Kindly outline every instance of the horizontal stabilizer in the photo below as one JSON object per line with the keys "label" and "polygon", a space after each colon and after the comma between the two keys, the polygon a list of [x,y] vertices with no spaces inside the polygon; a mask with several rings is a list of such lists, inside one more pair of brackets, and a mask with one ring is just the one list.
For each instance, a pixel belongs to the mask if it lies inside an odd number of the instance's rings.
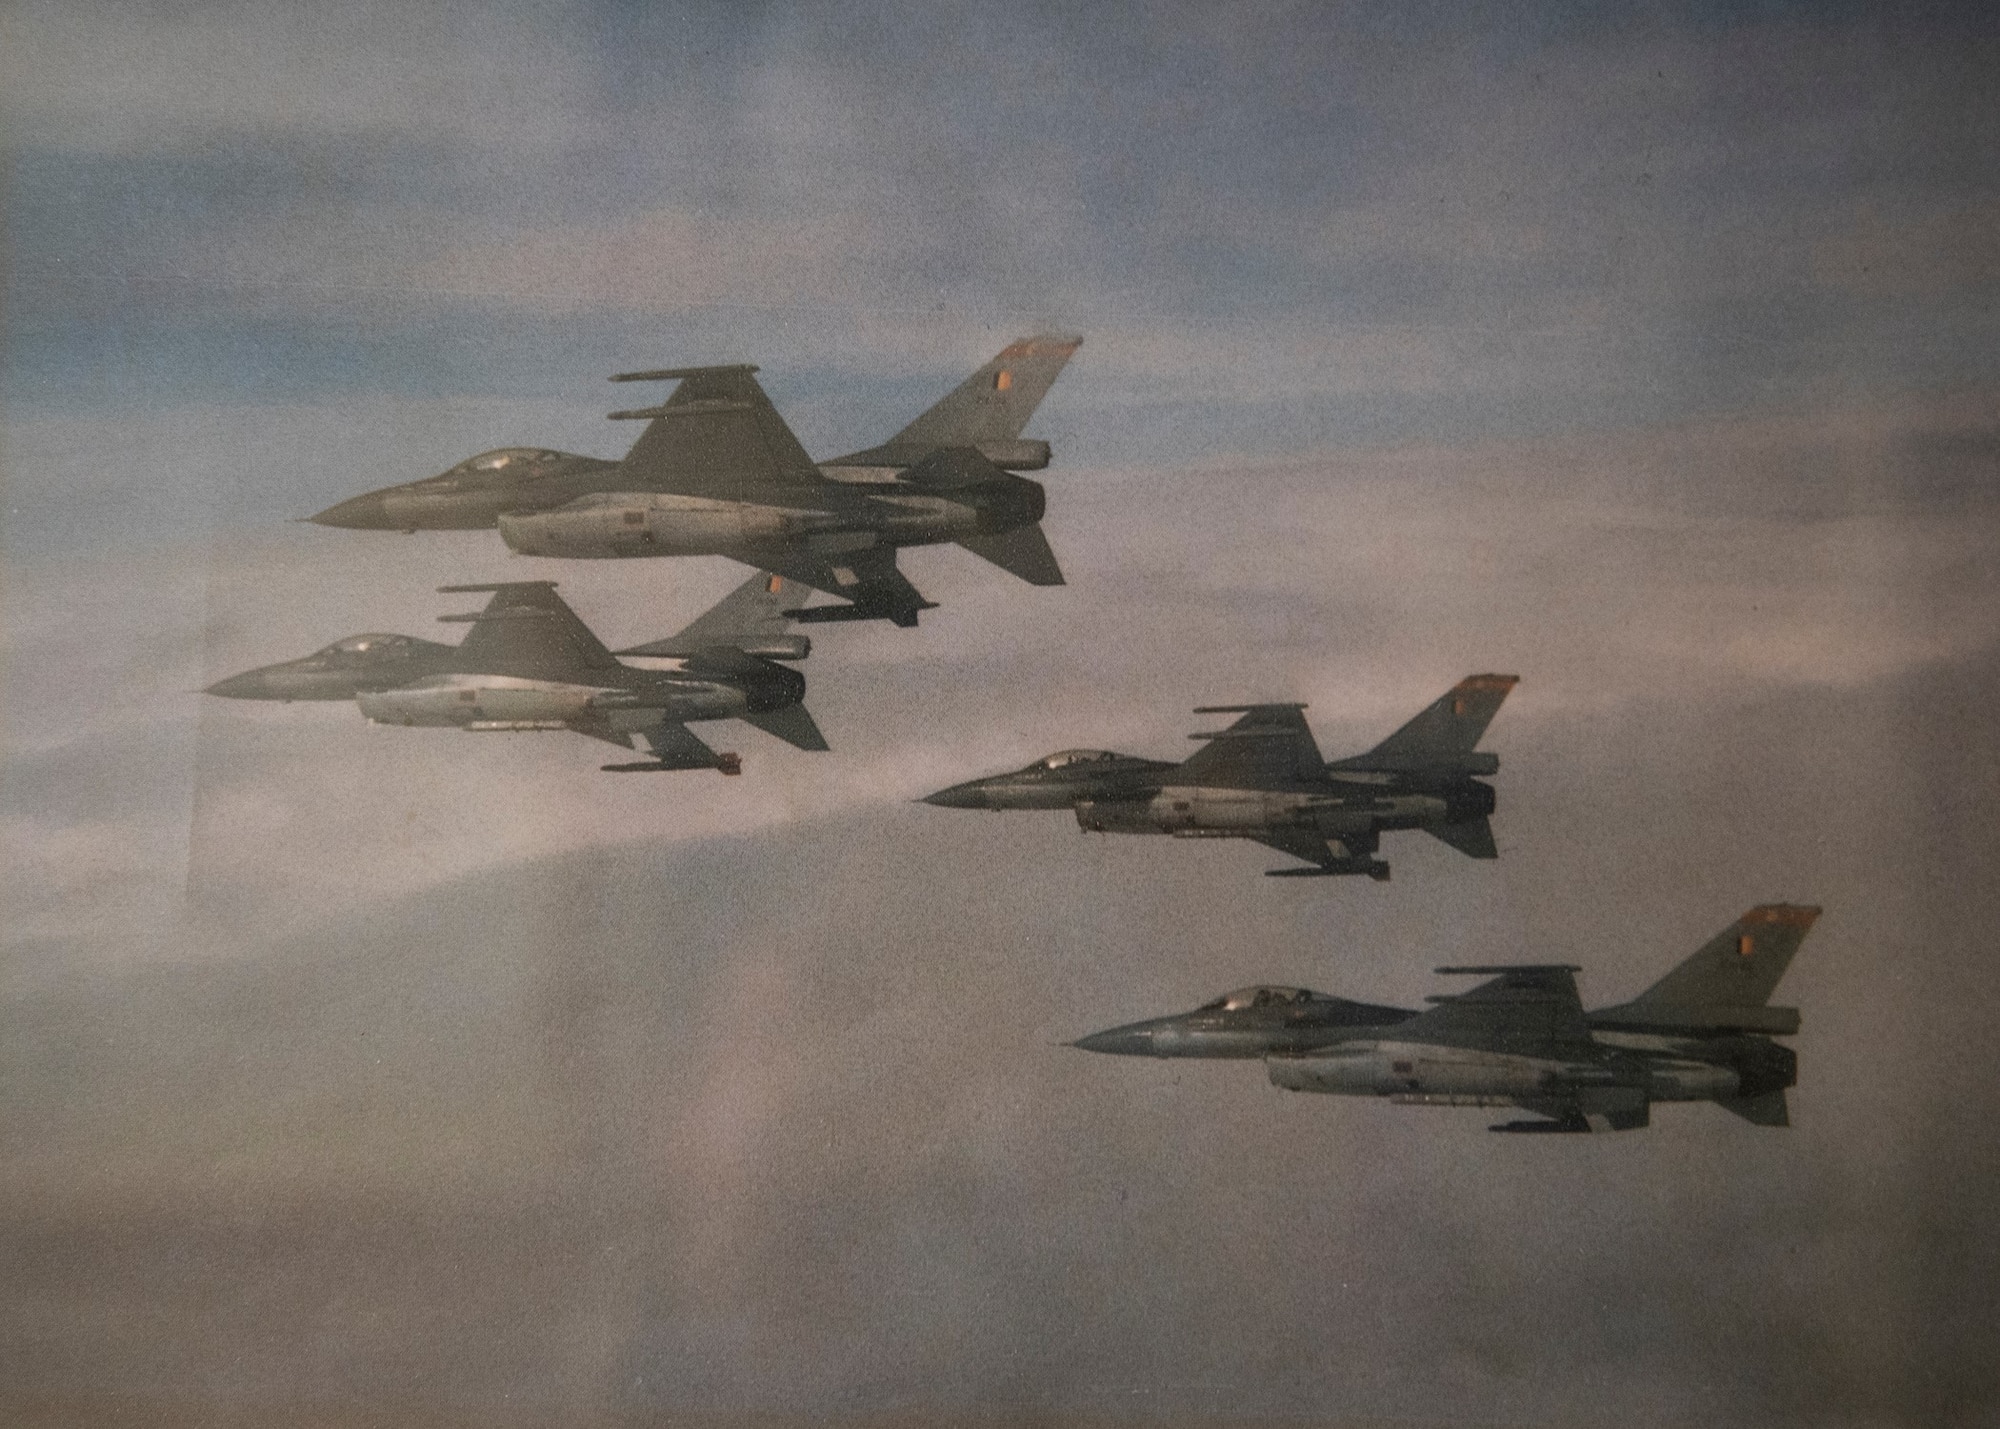
{"label": "horizontal stabilizer", "polygon": [[1489,860],[1498,858],[1498,854],[1489,819],[1482,817],[1475,820],[1446,824],[1423,825],[1424,831],[1471,858]]}
{"label": "horizontal stabilizer", "polygon": [[1781,1127],[1790,1126],[1787,1097],[1784,1090],[1779,1089],[1748,1097],[1718,1099],[1718,1105],[1755,1125]]}
{"label": "horizontal stabilizer", "polygon": [[996,534],[984,534],[961,538],[958,544],[1032,585],[1046,587],[1066,584],[1062,573],[1039,523]]}
{"label": "horizontal stabilizer", "polygon": [[811,751],[826,751],[830,747],[803,704],[794,704],[773,710],[743,713],[738,718],[802,750]]}

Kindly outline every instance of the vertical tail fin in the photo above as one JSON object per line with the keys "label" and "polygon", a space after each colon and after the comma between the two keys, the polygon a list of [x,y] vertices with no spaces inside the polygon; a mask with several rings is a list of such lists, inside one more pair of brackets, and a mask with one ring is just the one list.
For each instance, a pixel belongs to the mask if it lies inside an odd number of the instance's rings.
{"label": "vertical tail fin", "polygon": [[785,612],[809,599],[812,591],[771,572],[762,572],[750,578],[674,636],[621,650],[619,654],[685,659],[707,649],[724,648],[775,659],[801,659],[811,651],[807,638],[790,633],[791,618]]}
{"label": "vertical tail fin", "polygon": [[[1514,675],[1486,674],[1467,677],[1366,754],[1335,762],[1333,768],[1372,768],[1432,765],[1460,761],[1471,754],[1519,677]],[[1494,772],[1490,768],[1471,772]]]}
{"label": "vertical tail fin", "polygon": [[888,447],[974,445],[1018,439],[1030,418],[1083,339],[1076,335],[1046,334],[1017,340],[891,439]]}
{"label": "vertical tail fin", "polygon": [[1764,1007],[1821,910],[1815,907],[1771,903],[1751,909],[1641,994],[1628,1006],[1669,1008],[1713,1006]]}

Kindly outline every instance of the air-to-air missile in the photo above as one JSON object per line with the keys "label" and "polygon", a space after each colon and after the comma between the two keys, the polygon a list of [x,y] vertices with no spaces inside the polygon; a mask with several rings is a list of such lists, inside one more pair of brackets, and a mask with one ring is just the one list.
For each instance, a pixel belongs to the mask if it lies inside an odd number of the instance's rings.
{"label": "air-to-air missile", "polygon": [[1154,1057],[1263,1059],[1272,1084],[1290,1090],[1383,1098],[1407,1104],[1521,1108],[1535,1117],[1492,1126],[1502,1132],[1575,1132],[1646,1127],[1655,1102],[1712,1101],[1755,1125],[1789,1125],[1786,1090],[1797,1082],[1794,1052],[1772,1039],[1797,1033],[1797,1009],[1770,1006],[1767,1001],[1821,910],[1775,903],[1752,908],[1643,993],[1625,1003],[1585,1012],[1569,964],[1445,967],[1439,973],[1489,978],[1465,993],[1435,996],[1424,1012],[1356,1002],[1287,986],[1249,986],[1187,1013],[1116,1027],[1084,1037],[1073,1045],[1095,1052]]}
{"label": "air-to-air missile", "polygon": [[1251,839],[1306,861],[1309,866],[1270,870],[1274,876],[1363,874],[1385,881],[1390,865],[1375,857],[1382,831],[1419,828],[1475,859],[1498,856],[1488,817],[1496,808],[1495,791],[1478,777],[1497,772],[1498,756],[1474,749],[1518,677],[1488,674],[1468,677],[1368,753],[1328,763],[1322,757],[1298,704],[1206,707],[1195,712],[1241,714],[1226,730],[1192,736],[1206,745],[1182,764],[1083,748],[1054,753],[1020,770],[954,785],[921,801],[950,809],[1071,809],[1085,831]]}
{"label": "air-to-air missile", "polygon": [[350,498],[308,519],[333,527],[408,531],[497,527],[513,551],[573,559],[722,555],[840,597],[846,603],[802,609],[797,618],[811,622],[880,618],[908,627],[932,606],[897,569],[900,547],[954,542],[1034,585],[1061,585],[1064,579],[1039,524],[1047,504],[1043,486],[1016,473],[1045,469],[1051,456],[1047,442],[1020,437],[1024,426],[1082,339],[1065,334],[1019,339],[886,443],[817,464],[809,457],[756,380],[754,365],[685,367],[619,374],[613,381],[677,383],[665,402],[610,414],[649,423],[623,460],[613,461],[539,448],[509,448],[483,453],[439,475]]}
{"label": "air-to-air missile", "polygon": [[[471,624],[465,640],[457,647],[397,634],[371,633],[347,637],[301,659],[251,670],[211,685],[205,693],[231,698],[270,700],[354,700],[369,721],[390,725],[449,727],[474,732],[570,731],[631,749],[635,734],[651,752],[649,760],[601,766],[612,773],[713,768],[727,775],[740,773],[740,756],[716,752],[686,727],[691,722],[738,718],[805,751],[829,747],[802,703],[805,677],[783,663],[808,656],[810,641],[790,630],[783,608],[797,598],[781,577],[766,572],[753,577],[675,636],[616,652],[609,651],[556,594],[551,581],[441,587],[446,592],[492,592],[483,611],[439,619]],[[672,667],[629,666],[619,655],[676,661]]]}

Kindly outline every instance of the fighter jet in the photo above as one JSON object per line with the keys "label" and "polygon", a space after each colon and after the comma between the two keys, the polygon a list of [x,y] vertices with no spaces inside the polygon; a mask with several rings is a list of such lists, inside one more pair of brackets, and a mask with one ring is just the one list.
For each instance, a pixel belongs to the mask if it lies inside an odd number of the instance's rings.
{"label": "fighter jet", "polygon": [[846,603],[793,612],[805,622],[882,619],[913,627],[921,610],[934,608],[897,569],[897,552],[903,546],[954,542],[1034,585],[1061,585],[1063,576],[1039,525],[1046,503],[1042,485],[1014,473],[1045,469],[1051,457],[1047,442],[1020,437],[1031,415],[1082,340],[1067,334],[1018,340],[886,443],[815,465],[754,378],[756,366],[685,367],[619,374],[612,381],[678,383],[664,403],[609,414],[650,423],[621,462],[540,449],[512,448],[485,453],[436,476],[351,498],[308,519],[327,526],[401,530],[497,527],[513,551],[542,557],[591,558],[722,555],[835,595]]}
{"label": "fighter jet", "polygon": [[[716,752],[688,729],[688,722],[738,718],[803,750],[824,751],[828,746],[803,704],[804,676],[778,662],[803,659],[811,652],[807,638],[790,632],[783,608],[796,598],[779,575],[759,573],[676,635],[613,654],[544,581],[440,587],[441,592],[492,592],[481,612],[439,617],[442,622],[471,624],[465,640],[455,647],[404,635],[372,633],[346,637],[304,658],[248,671],[212,685],[205,693],[231,698],[275,700],[354,700],[371,723],[452,727],[475,732],[571,730],[630,750],[636,734],[651,754],[649,760],[602,765],[609,772],[645,772],[713,768],[728,776],[741,773],[740,755]],[[617,655],[676,660],[672,668],[628,666]]]}
{"label": "fighter jet", "polygon": [[1310,866],[1268,870],[1271,876],[1367,875],[1379,881],[1389,878],[1389,865],[1375,857],[1383,830],[1419,828],[1475,859],[1497,857],[1488,815],[1497,807],[1494,790],[1476,777],[1497,772],[1498,756],[1473,749],[1518,677],[1488,674],[1468,677],[1367,754],[1326,763],[1297,704],[1200,707],[1195,713],[1239,713],[1242,717],[1220,732],[1189,736],[1208,743],[1182,764],[1089,749],[1062,750],[1014,772],[954,785],[921,801],[942,807],[993,810],[1070,808],[1085,831],[1174,835],[1181,838],[1248,838],[1306,861]]}
{"label": "fighter jet", "polygon": [[1418,1105],[1519,1107],[1536,1115],[1491,1126],[1499,1132],[1578,1132],[1645,1127],[1653,1102],[1710,1101],[1759,1126],[1789,1125],[1786,1090],[1797,1082],[1795,1053],[1771,1039],[1798,1032],[1798,1010],[1769,1006],[1767,1001],[1821,910],[1773,903],[1753,908],[1635,999],[1595,1011],[1583,1011],[1570,964],[1444,968],[1439,973],[1490,978],[1462,994],[1434,996],[1425,1012],[1359,1003],[1295,987],[1259,986],[1242,989],[1185,1014],[1131,1024],[1088,1035],[1072,1045],[1095,1052],[1160,1057],[1263,1058],[1272,1084],[1290,1090],[1377,1097]]}

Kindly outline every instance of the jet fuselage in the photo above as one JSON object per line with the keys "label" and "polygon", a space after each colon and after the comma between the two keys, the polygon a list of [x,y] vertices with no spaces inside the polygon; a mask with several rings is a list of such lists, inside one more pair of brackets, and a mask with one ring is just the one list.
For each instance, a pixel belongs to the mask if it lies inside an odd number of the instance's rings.
{"label": "jet fuselage", "polygon": [[[1523,1030],[1499,1017],[1483,1030],[1473,1021],[1437,1030],[1416,1011],[1359,1003],[1295,987],[1264,985],[1240,989],[1190,1012],[1127,1024],[1085,1036],[1071,1045],[1098,1053],[1163,1058],[1264,1059],[1270,1083],[1282,1089],[1431,1105],[1524,1107],[1547,1120],[1508,1123],[1493,1129],[1509,1131],[1587,1130],[1594,1122],[1622,1130],[1645,1125],[1652,1102],[1716,1101],[1767,1125],[1768,1101],[1797,1083],[1797,1062],[1792,1050],[1756,1033],[1711,1030],[1719,1021],[1744,1021],[1797,1030],[1793,1009],[1654,1006],[1659,1032],[1631,1033],[1632,1003],[1585,1014],[1567,1036],[1549,1039]],[[1433,998],[1448,1005],[1465,999]]]}
{"label": "jet fuselage", "polygon": [[1084,749],[1051,755],[1019,771],[958,783],[923,800],[939,807],[991,810],[1072,810],[1080,827],[1089,832],[1156,834],[1183,837],[1251,837],[1295,831],[1336,838],[1356,838],[1385,831],[1449,825],[1493,814],[1497,801],[1492,787],[1469,777],[1442,779],[1414,774],[1337,774],[1282,789],[1237,788],[1170,783],[1176,764]]}
{"label": "jet fuselage", "polygon": [[996,480],[938,492],[896,483],[799,488],[795,500],[775,501],[769,491],[755,502],[661,493],[601,491],[552,507],[503,513],[497,522],[508,547],[522,554],[570,558],[619,558],[732,554],[801,544],[823,558],[837,561],[840,552],[876,547],[938,544],[1030,526],[1041,520],[1046,508],[1045,490],[1036,482],[1001,472]]}
{"label": "jet fuselage", "polygon": [[801,672],[747,656],[744,668],[722,675],[616,665],[558,676],[529,669],[466,669],[456,648],[404,636],[370,635],[348,638],[300,660],[262,667],[216,683],[206,692],[230,698],[276,700],[356,700],[362,714],[372,722],[412,726],[451,726],[474,730],[564,728],[578,720],[630,732],[668,721],[727,719],[786,707],[802,699],[806,682]]}
{"label": "jet fuselage", "polygon": [[609,558],[733,554],[755,547],[806,543],[823,556],[865,547],[939,544],[1010,531],[1040,522],[1046,510],[1046,491],[1039,483],[1000,470],[991,480],[937,491],[890,479],[797,487],[795,499],[773,500],[769,490],[753,501],[616,489],[618,462],[537,449],[508,449],[479,456],[440,475],[362,494],[312,516],[314,523],[341,528],[412,531],[498,528],[510,548],[522,554],[568,558]]}
{"label": "jet fuselage", "polygon": [[1300,830],[1338,837],[1381,831],[1419,828],[1492,814],[1497,804],[1491,787],[1472,781],[1444,791],[1396,790],[1330,781],[1325,786],[1293,790],[1259,790],[1167,785],[1145,798],[1084,799],[1073,804],[1079,825],[1087,831],[1164,834],[1186,837],[1252,836],[1275,830]]}

